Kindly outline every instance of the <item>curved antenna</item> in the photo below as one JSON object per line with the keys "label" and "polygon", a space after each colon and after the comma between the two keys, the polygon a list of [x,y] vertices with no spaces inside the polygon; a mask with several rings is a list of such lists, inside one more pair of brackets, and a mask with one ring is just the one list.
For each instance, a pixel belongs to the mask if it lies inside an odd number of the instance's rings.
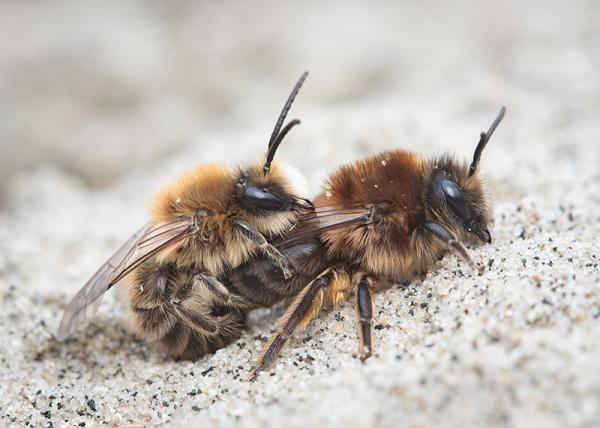
{"label": "curved antenna", "polygon": [[268,150],[267,155],[266,161],[263,167],[263,171],[265,175],[269,172],[271,165],[273,159],[276,151],[282,141],[290,130],[295,126],[301,123],[299,119],[294,119],[287,124],[276,137],[276,139],[270,145]]}
{"label": "curved antenna", "polygon": [[279,116],[272,133],[269,141],[267,155],[267,159],[263,167],[263,171],[265,175],[269,172],[271,164],[278,147],[291,128],[300,123],[300,120],[295,119],[289,123],[282,129],[282,126],[289,110],[305,80],[308,75],[308,71],[305,71],[300,77],[289,96]]}
{"label": "curved antenna", "polygon": [[308,75],[308,71],[304,71],[301,75],[289,96],[280,114],[273,130],[271,136],[269,140],[268,146],[269,150],[278,136],[288,112],[298,93]]}
{"label": "curved antenna", "polygon": [[482,153],[490,138],[499,124],[502,120],[506,112],[506,107],[502,106],[498,114],[490,127],[487,132],[482,132],[480,135],[480,139],[474,153],[472,162],[469,169],[469,178],[475,173]]}

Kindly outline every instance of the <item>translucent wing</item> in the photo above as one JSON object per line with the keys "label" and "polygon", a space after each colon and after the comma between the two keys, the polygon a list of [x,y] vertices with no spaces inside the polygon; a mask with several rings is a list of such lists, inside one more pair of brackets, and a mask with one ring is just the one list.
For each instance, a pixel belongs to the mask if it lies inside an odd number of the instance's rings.
{"label": "translucent wing", "polygon": [[296,228],[291,234],[275,243],[276,247],[284,249],[292,247],[306,242],[318,237],[323,233],[327,231],[345,227],[359,226],[368,224],[370,220],[370,210],[363,207],[344,209],[326,206],[316,208],[310,213],[303,217],[299,218]]}
{"label": "translucent wing", "polygon": [[99,269],[73,298],[64,312],[56,339],[62,341],[69,337],[81,326],[93,316],[101,297],[114,285],[150,258],[164,250],[171,247],[189,235],[194,229],[193,220],[189,218],[182,218],[174,221],[155,224],[148,223],[140,229],[105,263]]}

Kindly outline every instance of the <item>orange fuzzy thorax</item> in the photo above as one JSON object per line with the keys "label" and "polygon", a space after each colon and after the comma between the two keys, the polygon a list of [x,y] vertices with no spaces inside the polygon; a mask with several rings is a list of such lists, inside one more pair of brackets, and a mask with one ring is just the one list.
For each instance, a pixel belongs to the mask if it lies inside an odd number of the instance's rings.
{"label": "orange fuzzy thorax", "polygon": [[341,228],[323,233],[323,239],[327,244],[329,257],[350,260],[368,272],[393,278],[405,278],[429,264],[437,252],[437,246],[432,247],[432,252],[421,258],[411,250],[424,251],[421,247],[413,249],[413,231],[426,215],[422,197],[427,166],[427,161],[418,154],[401,150],[392,150],[343,166],[333,173],[327,181],[326,189],[315,201],[316,207],[331,207],[331,209],[342,210],[359,206],[367,209],[375,203],[382,202],[392,202],[393,211],[387,214],[384,219],[376,224],[358,228]]}
{"label": "orange fuzzy thorax", "polygon": [[420,203],[420,190],[423,185],[423,178],[424,160],[420,155],[406,151],[396,150],[386,152],[343,166],[333,173],[326,183],[326,191],[317,198],[315,204],[319,206],[336,206],[342,208],[357,206],[365,206],[377,201],[391,201],[398,207],[405,207],[409,209]]}
{"label": "orange fuzzy thorax", "polygon": [[155,222],[168,221],[180,216],[193,216],[200,207],[216,213],[223,213],[229,209],[236,182],[236,171],[232,168],[217,164],[210,164],[197,167],[182,176],[161,190],[157,195],[152,206],[152,217]]}
{"label": "orange fuzzy thorax", "polygon": [[[423,212],[422,199],[421,195],[424,184],[423,173],[426,161],[420,155],[407,151],[395,150],[382,153],[344,166],[335,171],[327,181],[326,189],[315,201],[316,207],[333,207],[340,210],[356,207],[368,207],[374,203],[384,201],[392,202],[394,207],[393,219],[404,237],[398,235],[399,239],[408,239],[408,235],[414,226],[415,221],[421,219]],[[345,233],[345,229],[339,229],[325,235],[329,238]]]}

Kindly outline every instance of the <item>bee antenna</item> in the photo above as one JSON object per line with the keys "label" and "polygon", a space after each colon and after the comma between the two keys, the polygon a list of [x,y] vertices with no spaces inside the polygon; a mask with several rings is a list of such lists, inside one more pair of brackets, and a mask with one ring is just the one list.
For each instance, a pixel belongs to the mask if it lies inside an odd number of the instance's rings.
{"label": "bee antenna", "polygon": [[301,74],[298,80],[290,94],[279,116],[268,143],[269,150],[277,138],[279,134],[288,112],[305,80],[309,74],[307,70]]}
{"label": "bee antenna", "polygon": [[269,172],[273,158],[280,144],[283,140],[289,131],[295,126],[301,123],[299,119],[294,119],[286,124],[284,128],[279,133],[276,138],[273,142],[269,147],[267,154],[266,162],[263,167],[263,171],[265,175]]}
{"label": "bee antenna", "polygon": [[270,137],[268,145],[267,159],[263,168],[265,176],[267,174],[276,151],[283,139],[292,127],[300,123],[297,119],[288,123],[282,130],[282,127],[288,112],[305,80],[308,75],[308,71],[304,71],[301,75],[290,94],[280,114]]}
{"label": "bee antenna", "polygon": [[474,153],[472,162],[469,169],[469,178],[475,173],[482,153],[490,138],[499,124],[502,120],[506,112],[506,107],[502,106],[500,111],[491,125],[487,132],[482,132],[480,135],[480,139]]}

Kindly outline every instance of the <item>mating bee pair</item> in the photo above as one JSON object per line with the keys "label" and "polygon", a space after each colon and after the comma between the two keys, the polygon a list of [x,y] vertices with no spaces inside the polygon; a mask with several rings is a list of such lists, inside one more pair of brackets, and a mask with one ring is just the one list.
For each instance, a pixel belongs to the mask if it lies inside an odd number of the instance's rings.
{"label": "mating bee pair", "polygon": [[427,270],[450,249],[477,270],[463,242],[491,242],[492,213],[477,169],[482,151],[506,112],[504,106],[487,132],[481,134],[470,165],[448,155],[426,158],[409,151],[393,149],[338,168],[326,181],[326,189],[310,202],[298,186],[300,178],[294,170],[274,160],[275,153],[288,132],[300,122],[296,118],[284,126],[285,118],[306,77],[305,72],[297,82],[285,104],[269,140],[266,157],[259,162],[236,169],[217,164],[200,166],[184,175],[159,193],[153,205],[151,219],[110,258],[74,297],[65,311],[57,337],[63,341],[92,315],[91,305],[122,279],[130,299],[132,323],[138,335],[149,342],[157,343],[174,357],[194,359],[225,346],[241,335],[247,313],[252,309],[271,306],[285,299],[292,300],[253,369],[253,376],[271,367],[290,336],[305,327],[324,306],[331,306],[353,297],[356,301],[358,334],[362,361],[371,355],[372,294]]}

